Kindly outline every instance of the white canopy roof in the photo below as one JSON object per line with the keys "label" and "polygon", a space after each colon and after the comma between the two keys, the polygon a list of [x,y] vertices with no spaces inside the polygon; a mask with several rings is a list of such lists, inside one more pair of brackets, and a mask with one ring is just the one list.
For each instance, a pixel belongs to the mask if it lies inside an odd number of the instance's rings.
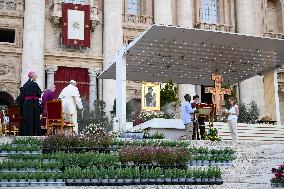
{"label": "white canopy roof", "polygon": [[[208,31],[196,29],[191,29],[172,26],[163,26],[153,25],[139,37],[125,47],[127,49],[126,56],[126,76],[127,80],[137,81],[166,82],[171,80],[177,83],[183,83],[203,85],[212,85],[211,74],[217,72],[223,75],[224,81],[229,84],[237,83],[262,73],[268,70],[277,68],[284,63],[284,40],[243,35],[235,33],[229,33],[217,31]],[[108,69],[104,70],[99,79],[116,79],[116,64],[115,60],[110,65]]]}

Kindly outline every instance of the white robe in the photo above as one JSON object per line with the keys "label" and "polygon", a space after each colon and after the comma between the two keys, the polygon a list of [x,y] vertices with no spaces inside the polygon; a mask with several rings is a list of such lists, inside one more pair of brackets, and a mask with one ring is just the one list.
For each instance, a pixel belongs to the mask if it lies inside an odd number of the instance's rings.
{"label": "white robe", "polygon": [[79,109],[83,109],[83,107],[79,92],[78,88],[74,86],[71,84],[68,85],[68,86],[63,89],[59,96],[59,97],[62,101],[63,108],[63,112],[69,114],[73,114],[72,119],[73,120],[70,120],[70,116],[66,115],[65,118],[66,121],[71,121],[73,122],[75,126],[74,130],[77,134],[78,132],[77,113],[76,105],[77,105]]}

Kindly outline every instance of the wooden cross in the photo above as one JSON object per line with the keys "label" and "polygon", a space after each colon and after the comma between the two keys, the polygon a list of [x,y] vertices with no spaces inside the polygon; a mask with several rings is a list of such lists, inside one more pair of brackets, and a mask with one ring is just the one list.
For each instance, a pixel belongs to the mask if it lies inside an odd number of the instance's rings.
{"label": "wooden cross", "polygon": [[225,105],[224,96],[225,94],[229,95],[231,94],[231,90],[229,89],[221,88],[223,79],[222,76],[223,75],[216,74],[212,74],[212,80],[216,81],[215,82],[215,87],[206,87],[205,89],[205,93],[212,93],[212,101],[216,108],[216,115],[222,115],[222,105]]}

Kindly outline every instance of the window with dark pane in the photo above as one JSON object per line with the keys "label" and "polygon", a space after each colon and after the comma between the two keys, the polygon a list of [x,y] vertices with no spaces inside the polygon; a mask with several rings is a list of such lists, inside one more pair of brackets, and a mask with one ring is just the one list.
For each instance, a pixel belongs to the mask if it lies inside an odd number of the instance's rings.
{"label": "window with dark pane", "polygon": [[1,29],[0,27],[0,42],[15,43],[15,30],[11,29]]}

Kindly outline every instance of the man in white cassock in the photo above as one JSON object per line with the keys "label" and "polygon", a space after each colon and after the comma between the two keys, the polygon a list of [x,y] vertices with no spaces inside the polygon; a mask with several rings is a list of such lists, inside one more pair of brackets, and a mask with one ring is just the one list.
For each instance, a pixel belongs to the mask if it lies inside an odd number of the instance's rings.
{"label": "man in white cassock", "polygon": [[[66,121],[71,121],[73,122],[75,126],[74,131],[76,133],[78,133],[77,113],[76,105],[77,105],[79,109],[83,109],[83,107],[79,92],[78,88],[76,86],[76,82],[77,81],[71,80],[69,85],[63,89],[58,98],[62,100],[63,110],[63,112],[66,113],[65,118]],[[70,115],[67,114],[72,114],[72,120],[70,120]]]}

